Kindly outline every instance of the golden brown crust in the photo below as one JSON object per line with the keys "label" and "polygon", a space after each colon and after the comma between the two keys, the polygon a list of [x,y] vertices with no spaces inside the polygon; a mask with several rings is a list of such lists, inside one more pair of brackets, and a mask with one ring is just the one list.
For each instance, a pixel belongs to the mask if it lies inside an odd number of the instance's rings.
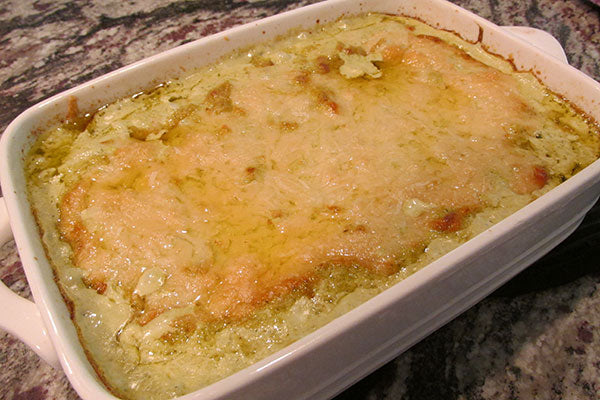
{"label": "golden brown crust", "polygon": [[[274,50],[262,46],[224,62],[223,71],[216,68],[107,107],[79,137],[70,154],[35,171],[65,185],[58,203],[58,233],[72,251],[72,264],[79,269],[82,294],[120,314],[102,339],[78,328],[79,337],[97,352],[99,340],[120,355],[105,354],[100,369],[88,355],[101,376],[116,380],[112,367],[134,371],[117,390],[130,396],[129,387],[162,363],[176,369],[177,358],[197,353],[189,379],[173,373],[173,384],[144,379],[148,387],[178,387],[181,382],[210,383],[216,378],[198,377],[199,366],[229,365],[229,373],[265,353],[256,343],[264,339],[273,351],[298,336],[297,316],[308,314],[318,320],[321,310],[329,312],[357,287],[372,289],[372,295],[540,195],[582,167],[570,161],[578,149],[573,139],[559,141],[560,149],[571,151],[566,162],[547,148],[549,140],[536,132],[566,131],[570,137],[584,137],[580,127],[544,115],[543,106],[560,113],[555,103],[524,95],[523,82],[506,68],[495,69],[481,62],[475,52],[466,53],[422,27],[405,26],[382,18],[362,38],[351,28],[334,41],[325,33],[322,47],[289,39]],[[268,326],[281,327],[278,345],[267,335],[236,349],[236,338],[260,332]],[[85,324],[97,310],[87,315],[79,303],[69,306],[72,317]],[[219,355],[202,340],[206,330],[213,330],[207,342],[219,340]],[[279,322],[277,312],[297,307],[302,311]],[[221,360],[244,353],[243,362]],[[273,324],[256,326],[266,314]]]}
{"label": "golden brown crust", "polygon": [[[456,97],[439,99],[439,112],[448,109],[446,119],[473,112],[482,106],[499,120],[491,121],[487,141],[467,143],[460,149],[451,136],[439,137],[429,158],[447,157],[447,152],[458,152],[466,161],[452,160],[455,166],[447,168],[443,159],[430,170],[414,170],[416,184],[404,189],[406,198],[423,198],[434,204],[433,208],[407,220],[395,211],[400,205],[388,199],[379,213],[393,215],[397,224],[409,224],[413,236],[384,251],[381,247],[387,227],[373,215],[371,224],[353,219],[353,213],[368,214],[367,208],[357,209],[347,197],[339,204],[328,204],[303,217],[293,215],[300,212],[283,203],[266,218],[261,217],[266,212],[248,202],[244,215],[229,220],[241,231],[233,235],[222,235],[223,227],[215,224],[208,232],[176,234],[172,230],[193,230],[198,207],[210,203],[211,196],[225,203],[229,202],[228,197],[244,198],[246,185],[263,185],[276,164],[286,162],[285,158],[268,162],[280,148],[265,148],[266,156],[262,155],[233,168],[240,168],[239,189],[224,191],[207,183],[219,181],[223,176],[213,174],[230,169],[230,154],[217,155],[219,162],[206,167],[206,160],[195,155],[198,149],[210,149],[211,137],[200,134],[205,126],[215,126],[214,135],[221,141],[230,141],[241,134],[231,126],[239,126],[242,132],[265,112],[251,102],[266,102],[275,87],[300,101],[309,100],[307,111],[313,120],[325,123],[344,117],[347,125],[351,110],[364,106],[377,118],[391,118],[358,97],[350,97],[353,83],[337,73],[342,60],[336,55],[314,57],[312,71],[296,70],[269,78],[272,86],[268,88],[240,82],[234,85],[226,79],[209,89],[204,97],[204,109],[190,103],[169,116],[168,123],[140,130],[129,128],[130,135],[137,141],[118,148],[101,168],[93,168],[62,198],[60,232],[73,249],[73,263],[86,271],[85,283],[102,295],[110,282],[118,282],[130,299],[135,299],[136,320],[142,327],[161,314],[181,304],[195,304],[198,318],[205,321],[245,319],[266,304],[295,291],[310,292],[318,265],[359,266],[381,275],[394,274],[430,236],[428,229],[448,235],[464,229],[469,218],[484,206],[479,194],[489,186],[487,175],[479,170],[489,169],[502,176],[517,194],[528,194],[545,186],[550,175],[538,160],[520,151],[522,145],[494,126],[501,126],[507,114],[529,119],[532,110],[514,87],[514,77],[486,66],[458,49],[434,36],[419,35],[402,44],[387,38],[374,38],[371,47],[383,52],[383,73],[412,75],[417,80],[410,90],[424,97],[456,92]],[[162,290],[177,292],[176,298],[150,293],[138,297],[135,292],[144,270],[151,267],[163,269],[168,275]],[[265,224],[265,234],[259,239],[288,252],[295,247],[295,255],[286,261],[264,255],[240,235],[245,230],[251,233],[254,224]],[[300,217],[299,233],[308,228],[311,240],[279,236],[280,222]],[[312,135],[302,124],[285,119],[269,126],[276,128],[275,134]],[[348,55],[367,56],[364,47],[338,42],[335,50]],[[316,176],[326,174],[332,179],[346,179],[342,173],[328,171],[326,163],[307,172]],[[495,146],[503,155],[501,161],[480,155],[482,146]],[[134,208],[152,204],[158,214],[150,217]],[[388,166],[379,173],[404,179],[401,171]],[[161,139],[167,148],[147,139],[161,129],[166,131]],[[230,215],[236,209],[224,204],[213,204],[212,208]],[[287,76],[308,90],[285,89]],[[259,56],[249,60],[254,66],[275,68]],[[186,241],[202,244],[185,257]],[[162,251],[155,246],[175,246],[181,246],[175,253]],[[373,177],[359,183],[369,192]],[[386,81],[388,92],[393,92],[397,83]],[[429,190],[418,185],[420,181],[433,183]],[[152,188],[173,186],[169,193]],[[164,261],[161,265],[151,260],[147,254]],[[169,158],[165,162],[158,158],[166,151]],[[340,226],[314,222],[331,220]],[[173,201],[179,203],[176,209],[166,205]],[[473,162],[480,163],[476,170],[469,166]],[[417,160],[423,167],[429,160]],[[361,157],[359,149],[351,158]],[[165,226],[170,227],[158,236]]]}

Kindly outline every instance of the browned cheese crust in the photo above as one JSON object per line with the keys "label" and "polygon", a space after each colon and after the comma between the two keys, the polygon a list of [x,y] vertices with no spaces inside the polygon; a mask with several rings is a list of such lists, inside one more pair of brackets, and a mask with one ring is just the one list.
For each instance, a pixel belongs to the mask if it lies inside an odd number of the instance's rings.
{"label": "browned cheese crust", "polygon": [[[599,151],[598,127],[539,84],[532,75],[517,72],[480,48],[411,20],[371,14],[335,22],[310,32],[296,32],[274,43],[248,49],[151,91],[105,107],[90,118],[68,117],[79,122],[68,124],[43,137],[29,156],[30,191],[49,253],[67,297],[73,297],[74,319],[101,375],[116,392],[132,399],[181,395],[229,374],[286,345],[413,272],[542,195],[596,159]],[[76,103],[71,103],[70,114],[77,114]],[[365,292],[352,297],[360,286]]]}

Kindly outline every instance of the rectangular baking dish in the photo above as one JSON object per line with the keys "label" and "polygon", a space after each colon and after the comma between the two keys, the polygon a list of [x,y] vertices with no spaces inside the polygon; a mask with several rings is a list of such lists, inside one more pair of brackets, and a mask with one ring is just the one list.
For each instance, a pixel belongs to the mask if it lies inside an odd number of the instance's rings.
{"label": "rectangular baking dish", "polygon": [[[23,169],[23,158],[34,139],[36,128],[56,121],[66,114],[70,96],[76,97],[81,110],[92,111],[101,105],[153,86],[185,71],[206,64],[235,49],[272,38],[295,27],[306,27],[336,19],[342,15],[374,11],[415,17],[435,27],[455,32],[470,42],[480,41],[492,52],[512,61],[518,70],[532,70],[549,89],[562,95],[596,120],[600,120],[600,84],[565,63],[563,53],[543,35],[534,35],[526,41],[520,36],[528,31],[501,28],[444,0],[379,0],[360,2],[349,0],[330,0],[239,27],[199,40],[135,63],[53,97],[27,110],[11,123],[3,135],[0,145],[0,178],[11,227],[36,305],[15,295],[0,284],[0,297],[7,305],[0,318],[0,326],[20,337],[52,365],[61,365],[78,394],[85,399],[115,399],[100,381],[86,357],[64,302],[54,282],[52,270],[46,258],[27,199]],[[555,246],[576,228],[600,194],[600,161],[597,161],[569,180],[503,221],[386,291],[279,352],[225,379],[185,396],[180,399],[317,399],[330,397],[385,363],[474,304]],[[0,242],[11,234],[0,226]],[[5,223],[6,217],[0,203],[0,222]],[[549,48],[549,53],[530,43]]]}

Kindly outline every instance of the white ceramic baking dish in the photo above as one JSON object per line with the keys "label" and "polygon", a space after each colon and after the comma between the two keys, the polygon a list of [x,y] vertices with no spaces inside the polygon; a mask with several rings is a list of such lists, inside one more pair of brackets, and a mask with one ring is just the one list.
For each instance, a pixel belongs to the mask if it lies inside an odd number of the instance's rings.
{"label": "white ceramic baking dish", "polygon": [[[600,121],[600,84],[568,65],[559,43],[546,33],[529,28],[501,28],[444,0],[379,0],[360,2],[350,0],[331,0],[232,29],[143,60],[53,97],[25,111],[5,131],[0,144],[0,177],[11,227],[36,304],[19,297],[0,284],[0,300],[4,306],[0,316],[0,327],[20,337],[50,364],[62,367],[76,390],[85,399],[115,399],[99,380],[84,353],[64,302],[54,282],[51,268],[46,258],[27,200],[23,170],[23,156],[34,139],[33,130],[65,115],[69,96],[76,96],[81,110],[94,110],[97,106],[150,87],[188,69],[210,62],[235,48],[274,37],[296,26],[308,26],[333,20],[343,14],[376,11],[416,17],[436,27],[456,32],[470,42],[481,41],[491,51],[512,60],[519,70],[532,70],[548,87],[564,96],[594,118]],[[186,399],[318,399],[330,397],[385,363],[474,304],[555,246],[576,228],[600,194],[600,160],[569,180],[505,220],[376,297],[281,351],[225,379],[181,398]],[[0,244],[9,239],[8,218],[0,202]]]}

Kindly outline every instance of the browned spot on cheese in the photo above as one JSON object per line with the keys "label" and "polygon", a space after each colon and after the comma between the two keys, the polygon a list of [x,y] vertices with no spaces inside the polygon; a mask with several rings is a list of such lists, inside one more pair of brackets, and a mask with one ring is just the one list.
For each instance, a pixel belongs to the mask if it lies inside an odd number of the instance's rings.
{"label": "browned spot on cheese", "polygon": [[330,64],[330,60],[325,56],[320,56],[315,60],[316,68],[317,72],[321,74],[325,74],[330,72],[331,69]]}
{"label": "browned spot on cheese", "polygon": [[514,191],[521,194],[529,193],[542,188],[546,185],[549,179],[549,175],[547,171],[544,167],[537,165],[525,165],[519,164],[513,166],[513,181],[510,183]]}
{"label": "browned spot on cheese", "polygon": [[138,140],[144,140],[146,139],[148,135],[152,133],[152,130],[145,129],[141,129],[137,127],[133,126],[132,126],[130,127],[129,128],[129,133],[130,137],[131,137]]}
{"label": "browned spot on cheese", "polygon": [[145,299],[143,296],[139,296],[137,293],[132,293],[130,300],[130,304],[135,316],[140,317],[143,312],[145,308]]}
{"label": "browned spot on cheese", "polygon": [[342,212],[342,207],[335,205],[328,205],[326,208],[328,211],[334,214],[337,214]]}
{"label": "browned spot on cheese", "polygon": [[549,177],[547,170],[543,167],[539,166],[534,166],[533,169],[533,180],[535,184],[539,188],[541,188],[545,186],[548,181]]}
{"label": "browned spot on cheese", "polygon": [[170,308],[163,305],[156,306],[154,307],[150,304],[146,305],[145,303],[144,308],[141,312],[136,315],[136,322],[143,326],[151,321],[163,312],[168,311]]}
{"label": "browned spot on cheese", "polygon": [[433,219],[430,223],[431,228],[436,231],[446,233],[457,232],[465,227],[465,219],[479,209],[479,205],[472,205],[470,206],[465,206],[446,212],[443,216]]}
{"label": "browned spot on cheese", "polygon": [[399,60],[401,59],[407,47],[395,45],[390,45],[383,47],[381,53],[384,61],[388,61]]}
{"label": "browned spot on cheese", "polygon": [[355,225],[350,225],[344,228],[343,232],[346,233],[357,233],[355,232],[365,233],[367,232],[367,228],[363,225],[362,224],[359,224]]}
{"label": "browned spot on cheese", "polygon": [[306,274],[294,274],[274,281],[269,285],[265,285],[259,277],[261,273],[273,276],[271,272],[265,270],[264,266],[257,265],[252,259],[244,259],[238,264],[233,265],[227,269],[226,273],[221,275],[221,279],[216,285],[214,292],[210,297],[210,303],[203,303],[204,309],[199,312],[210,320],[238,320],[249,315],[258,307],[293,291],[307,293],[311,290],[311,284],[314,280],[312,273]]}
{"label": "browned spot on cheese", "polygon": [[84,197],[89,185],[78,184],[63,197],[60,207],[61,211],[59,225],[59,229],[63,237],[72,245],[74,252],[75,263],[79,264],[79,258],[85,255],[86,250],[88,246],[88,241],[86,239],[88,233],[77,214],[85,208]]}
{"label": "browned spot on cheese", "polygon": [[301,85],[305,85],[309,83],[310,81],[310,76],[308,73],[304,72],[302,72],[294,77],[294,82]]}
{"label": "browned spot on cheese", "polygon": [[471,61],[477,62],[476,61],[472,56],[467,53],[463,52],[459,52],[459,56],[465,60],[472,62]]}
{"label": "browned spot on cheese", "polygon": [[330,56],[321,55],[315,58],[313,62],[314,65],[313,72],[321,75],[326,74],[332,71],[337,71],[343,62],[339,56],[337,54],[333,55],[328,55]]}
{"label": "browned spot on cheese", "polygon": [[315,95],[318,105],[329,113],[334,114],[339,114],[339,106],[337,102],[332,99],[332,95],[330,91],[324,88],[316,89]]}
{"label": "browned spot on cheese", "polygon": [[226,81],[213,89],[206,95],[205,101],[209,107],[207,109],[211,112],[218,114],[225,112],[229,112],[233,111],[234,106],[231,97],[232,86],[230,82]]}
{"label": "browned spot on cheese", "polygon": [[272,66],[274,65],[274,64],[271,59],[269,59],[260,55],[253,55],[251,58],[250,63],[256,67],[261,68]]}
{"label": "browned spot on cheese", "polygon": [[272,210],[271,212],[271,216],[274,218],[280,218],[284,216],[284,214],[282,210]]}
{"label": "browned spot on cheese", "polygon": [[83,283],[89,288],[90,288],[94,290],[99,294],[104,294],[107,288],[107,286],[106,282],[96,279],[89,279],[84,277],[83,279]]}
{"label": "browned spot on cheese", "polygon": [[217,134],[220,135],[224,135],[228,134],[232,132],[232,130],[228,125],[224,124],[220,126],[221,127],[217,130]]}
{"label": "browned spot on cheese", "polygon": [[175,319],[172,324],[177,330],[187,336],[191,333],[194,332],[197,326],[197,322],[193,315],[187,314]]}
{"label": "browned spot on cheese", "polygon": [[461,214],[453,211],[447,213],[442,217],[432,221],[431,225],[434,230],[442,232],[455,232],[461,229],[463,224],[463,217]]}
{"label": "browned spot on cheese", "polygon": [[279,125],[280,129],[285,132],[291,132],[296,130],[297,128],[298,130],[299,125],[297,122],[289,121],[281,121]]}

